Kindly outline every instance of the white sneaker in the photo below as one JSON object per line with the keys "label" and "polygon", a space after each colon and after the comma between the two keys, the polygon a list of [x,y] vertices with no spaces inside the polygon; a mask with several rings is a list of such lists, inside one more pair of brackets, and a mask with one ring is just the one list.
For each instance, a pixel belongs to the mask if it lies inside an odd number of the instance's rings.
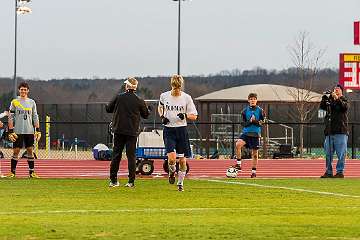
{"label": "white sneaker", "polygon": [[110,187],[119,187],[120,185],[118,181],[114,182],[110,181],[109,186]]}
{"label": "white sneaker", "polygon": [[134,183],[127,183],[123,186],[130,188],[134,188],[135,187]]}

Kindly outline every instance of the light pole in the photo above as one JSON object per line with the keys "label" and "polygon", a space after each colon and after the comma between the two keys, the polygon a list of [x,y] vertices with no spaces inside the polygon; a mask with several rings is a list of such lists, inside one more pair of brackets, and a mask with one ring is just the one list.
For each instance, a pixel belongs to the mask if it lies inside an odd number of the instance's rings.
{"label": "light pole", "polygon": [[14,84],[14,98],[18,97],[17,96],[17,15],[20,14],[25,14],[30,13],[33,11],[30,9],[31,8],[24,6],[32,0],[15,0],[15,24],[14,34],[15,32],[14,39],[14,74],[13,78]]}
{"label": "light pole", "polygon": [[180,75],[180,51],[181,45],[180,46],[181,37],[180,39],[181,31],[181,1],[186,1],[184,0],[174,0],[172,1],[177,1],[178,3],[178,47],[177,64],[177,74]]}

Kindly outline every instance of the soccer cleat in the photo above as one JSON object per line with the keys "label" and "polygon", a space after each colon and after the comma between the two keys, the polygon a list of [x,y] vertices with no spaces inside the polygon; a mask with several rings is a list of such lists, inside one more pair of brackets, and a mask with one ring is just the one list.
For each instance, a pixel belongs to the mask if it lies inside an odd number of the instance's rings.
{"label": "soccer cleat", "polygon": [[178,189],[178,191],[183,192],[184,190],[184,189],[183,185],[177,185]]}
{"label": "soccer cleat", "polygon": [[123,186],[130,188],[135,188],[135,187],[134,183],[127,183]]}
{"label": "soccer cleat", "polygon": [[232,167],[234,168],[239,172],[241,172],[241,166],[238,164],[236,164]]}
{"label": "soccer cleat", "polygon": [[325,173],[321,176],[319,177],[321,178],[333,178],[333,175]]}
{"label": "soccer cleat", "polygon": [[335,173],[337,174],[332,177],[334,178],[344,178],[344,174],[342,173]]}
{"label": "soccer cleat", "polygon": [[34,172],[32,172],[29,176],[29,178],[35,178],[39,179],[40,177]]}
{"label": "soccer cleat", "polygon": [[169,171],[169,176],[168,180],[170,184],[174,184],[175,182],[175,172],[173,172]]}
{"label": "soccer cleat", "polygon": [[119,182],[118,181],[114,182],[110,181],[109,186],[110,187],[119,187]]}
{"label": "soccer cleat", "polygon": [[256,173],[254,172],[252,173],[251,174],[251,178],[256,178]]}
{"label": "soccer cleat", "polygon": [[16,178],[16,174],[11,172],[12,173],[10,173],[5,177],[8,178]]}

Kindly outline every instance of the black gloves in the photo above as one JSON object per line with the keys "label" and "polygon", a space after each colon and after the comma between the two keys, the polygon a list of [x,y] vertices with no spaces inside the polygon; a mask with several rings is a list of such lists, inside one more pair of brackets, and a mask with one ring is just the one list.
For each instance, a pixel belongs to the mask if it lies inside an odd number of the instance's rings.
{"label": "black gloves", "polygon": [[170,121],[169,119],[163,116],[161,116],[161,120],[163,125],[167,125]]}
{"label": "black gloves", "polygon": [[151,105],[148,105],[147,108],[149,112],[152,112],[152,108]]}
{"label": "black gloves", "polygon": [[[169,119],[163,116],[161,116],[161,120],[163,125],[167,125],[170,121]],[[177,117],[181,120],[183,120],[187,117],[186,113],[180,113],[178,115],[177,113]]]}
{"label": "black gloves", "polygon": [[180,119],[180,120],[184,120],[187,116],[186,117],[186,113],[181,113],[177,114],[177,117],[181,118]]}

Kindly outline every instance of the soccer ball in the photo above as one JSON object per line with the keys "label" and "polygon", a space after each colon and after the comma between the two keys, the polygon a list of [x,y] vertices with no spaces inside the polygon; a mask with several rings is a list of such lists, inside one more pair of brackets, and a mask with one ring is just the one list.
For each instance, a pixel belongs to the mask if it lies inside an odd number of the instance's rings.
{"label": "soccer ball", "polygon": [[229,178],[236,178],[237,176],[237,169],[235,169],[235,168],[231,166],[231,167],[228,168],[226,172],[226,176]]}

